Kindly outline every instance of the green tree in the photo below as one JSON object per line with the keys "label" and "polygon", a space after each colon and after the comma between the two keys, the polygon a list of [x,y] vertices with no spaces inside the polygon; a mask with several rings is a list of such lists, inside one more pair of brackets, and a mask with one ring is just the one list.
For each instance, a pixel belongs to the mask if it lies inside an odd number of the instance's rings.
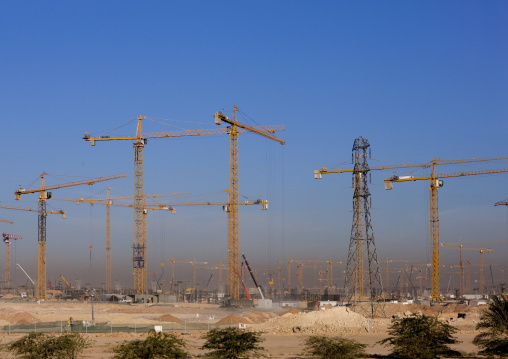
{"label": "green tree", "polygon": [[477,335],[473,341],[473,343],[482,349],[479,353],[490,357],[497,356],[501,358],[508,357],[508,300],[506,296],[502,295],[498,296],[492,296],[488,308],[482,312],[479,323],[477,324],[476,329],[484,330],[483,332]]}
{"label": "green tree", "polygon": [[351,359],[366,357],[365,349],[367,345],[359,343],[354,340],[338,337],[334,338],[322,336],[311,336],[305,340],[305,349],[303,355],[311,358],[334,359]]}
{"label": "green tree", "polygon": [[116,354],[113,358],[122,359],[157,359],[185,358],[189,355],[184,349],[186,345],[184,341],[178,338],[173,334],[157,332],[151,330],[145,340],[135,340],[123,343],[113,348],[113,350]]}
{"label": "green tree", "polygon": [[53,358],[64,359],[74,359],[87,347],[91,346],[91,341],[77,333],[66,334],[58,336],[51,336],[41,333],[30,333],[30,334],[19,339],[7,345],[6,349],[11,352],[16,356],[25,359],[49,359]]}
{"label": "green tree", "polygon": [[451,349],[447,345],[459,342],[451,335],[457,332],[456,328],[446,323],[439,321],[437,317],[432,317],[421,314],[414,314],[410,317],[398,319],[392,319],[391,325],[388,329],[388,334],[392,336],[382,340],[379,343],[393,346],[392,356],[396,358],[405,359],[429,359],[438,358],[441,356],[460,356],[459,352]]}
{"label": "green tree", "polygon": [[265,339],[263,339],[260,332],[252,332],[231,327],[223,329],[213,329],[206,334],[201,338],[206,340],[204,344],[201,348],[202,350],[211,349],[205,356],[211,358],[231,359],[242,358],[248,358],[250,353],[255,354],[264,349],[258,345]]}

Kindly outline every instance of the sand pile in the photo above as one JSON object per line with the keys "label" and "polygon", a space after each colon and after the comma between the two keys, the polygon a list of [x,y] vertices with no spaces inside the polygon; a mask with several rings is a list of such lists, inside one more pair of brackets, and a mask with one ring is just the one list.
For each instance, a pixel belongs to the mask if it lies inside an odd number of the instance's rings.
{"label": "sand pile", "polygon": [[301,310],[299,309],[293,308],[291,309],[286,311],[280,314],[280,316],[282,316],[286,314],[297,314],[301,312]]}
{"label": "sand pile", "polygon": [[10,299],[19,298],[19,296],[8,293],[9,294],[5,294],[3,297],[2,295],[2,299]]}
{"label": "sand pile", "polygon": [[16,324],[33,324],[37,322],[40,322],[36,317],[29,313],[25,312],[17,312],[19,313],[8,314],[4,314],[0,315],[0,320],[10,322],[11,325]]}
{"label": "sand pile", "polygon": [[216,323],[223,324],[255,324],[264,323],[270,319],[278,316],[274,313],[268,312],[258,312],[254,311],[245,313],[240,316],[232,315],[225,317]]}
{"label": "sand pile", "polygon": [[245,318],[238,316],[232,315],[230,315],[226,317],[217,322],[219,324],[237,324],[244,323],[245,325],[246,321]]}
{"label": "sand pile", "polygon": [[164,314],[158,319],[162,322],[167,322],[182,323],[182,324],[185,322],[177,318],[170,314]]}
{"label": "sand pile", "polygon": [[352,311],[345,307],[334,307],[330,309],[310,312],[300,312],[296,314],[289,313],[269,320],[265,323],[254,326],[259,330],[266,330],[272,333],[296,333],[300,332],[313,333],[353,332],[365,332],[369,327],[372,332],[374,329],[374,321],[370,321],[361,315]]}

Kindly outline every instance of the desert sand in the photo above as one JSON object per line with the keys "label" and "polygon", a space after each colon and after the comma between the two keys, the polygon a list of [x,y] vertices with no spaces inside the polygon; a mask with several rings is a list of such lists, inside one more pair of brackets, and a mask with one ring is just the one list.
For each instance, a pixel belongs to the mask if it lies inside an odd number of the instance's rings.
{"label": "desert sand", "polygon": [[[82,353],[82,358],[113,358],[112,348],[126,340],[141,339],[146,337],[146,333],[134,332],[135,328],[151,328],[157,325],[162,325],[164,331],[170,331],[186,340],[188,350],[194,358],[204,352],[199,348],[203,343],[202,335],[206,333],[206,328],[223,325],[245,325],[247,330],[262,331],[264,340],[262,345],[265,349],[264,355],[274,358],[293,358],[301,355],[305,338],[312,335],[344,336],[368,345],[367,352],[371,354],[386,355],[391,349],[376,343],[387,336],[387,329],[393,317],[403,317],[419,312],[430,315],[434,315],[460,329],[456,336],[462,343],[453,346],[473,358],[478,349],[471,343],[477,332],[474,328],[479,319],[481,309],[477,307],[451,304],[447,306],[426,306],[394,304],[385,304],[372,320],[361,310],[354,311],[349,308],[328,306],[316,311],[304,311],[294,308],[278,308],[271,310],[258,310],[250,308],[221,308],[217,305],[190,303],[181,303],[169,305],[155,305],[143,304],[94,302],[94,322],[113,328],[112,332],[83,334],[93,341],[93,345]],[[84,330],[76,325],[84,321],[92,322],[92,307],[90,302],[68,301],[50,301],[39,303],[13,299],[0,301],[0,328],[4,328],[0,336],[1,344],[6,344],[24,335],[14,331],[21,325],[28,330],[41,331],[45,323],[53,322],[57,331],[66,329],[68,319],[72,317],[77,329]],[[117,325],[129,326],[133,332],[115,332]],[[1,352],[3,358],[14,358],[8,352]],[[466,314],[465,318],[458,318],[458,313]]]}

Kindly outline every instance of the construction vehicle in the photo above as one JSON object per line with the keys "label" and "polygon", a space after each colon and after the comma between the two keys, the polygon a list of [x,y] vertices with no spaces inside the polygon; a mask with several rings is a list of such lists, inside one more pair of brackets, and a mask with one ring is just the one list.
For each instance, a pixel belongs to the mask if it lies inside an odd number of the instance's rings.
{"label": "construction vehicle", "polygon": [[61,278],[67,286],[67,288],[71,289],[72,287],[70,283],[62,276],[64,275],[60,275]]}
{"label": "construction vehicle", "polygon": [[243,258],[255,285],[259,293],[262,300],[265,300],[265,298],[261,288],[258,284],[256,279],[254,275],[248,262],[244,253],[242,253],[242,256]]}
{"label": "construction vehicle", "polygon": [[51,190],[81,185],[92,185],[98,182],[106,181],[124,177],[127,175],[124,174],[97,178],[54,185],[46,187],[45,180],[47,173],[43,172],[40,176],[41,179],[39,188],[34,190],[29,190],[20,187],[14,192],[16,200],[20,200],[22,195],[32,193],[39,193],[38,204],[38,279],[36,293],[37,291],[37,299],[41,300],[46,300],[46,216],[48,212],[46,209],[46,201],[52,197]]}

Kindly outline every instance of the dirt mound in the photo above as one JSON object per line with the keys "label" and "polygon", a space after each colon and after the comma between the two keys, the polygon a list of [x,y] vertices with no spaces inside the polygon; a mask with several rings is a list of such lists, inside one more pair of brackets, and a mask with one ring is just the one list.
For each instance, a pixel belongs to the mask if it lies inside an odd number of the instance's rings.
{"label": "dirt mound", "polygon": [[159,319],[160,321],[169,322],[179,323],[183,324],[185,322],[177,318],[170,314],[163,314]]}
{"label": "dirt mound", "polygon": [[269,312],[249,312],[242,316],[244,318],[249,319],[251,323],[263,323],[272,318],[277,317],[277,315],[273,313]]}
{"label": "dirt mound", "polygon": [[36,317],[29,313],[25,312],[19,312],[12,314],[0,315],[0,320],[4,320],[10,322],[10,324],[32,324],[40,322]]}
{"label": "dirt mound", "polygon": [[233,315],[230,315],[226,317],[217,322],[219,324],[236,324],[249,322],[251,321],[247,319],[242,317]]}
{"label": "dirt mound", "polygon": [[18,298],[20,297],[9,293],[7,295],[6,293],[3,297],[2,295],[2,299],[11,299]]}
{"label": "dirt mound", "polygon": [[288,314],[297,314],[301,312],[301,310],[294,308],[289,310],[288,310],[280,314],[280,316],[282,316]]}
{"label": "dirt mound", "polygon": [[259,324],[256,328],[268,330],[274,333],[278,333],[304,332],[311,333],[356,332],[363,332],[367,330],[370,325],[368,319],[357,313],[345,307],[334,307],[330,309],[308,312],[301,312],[292,315],[278,316],[269,320],[265,323]]}

